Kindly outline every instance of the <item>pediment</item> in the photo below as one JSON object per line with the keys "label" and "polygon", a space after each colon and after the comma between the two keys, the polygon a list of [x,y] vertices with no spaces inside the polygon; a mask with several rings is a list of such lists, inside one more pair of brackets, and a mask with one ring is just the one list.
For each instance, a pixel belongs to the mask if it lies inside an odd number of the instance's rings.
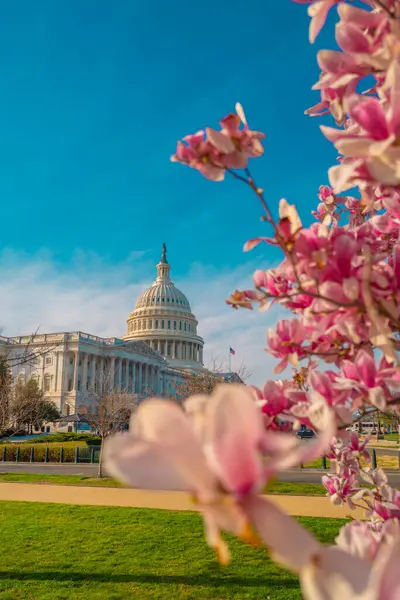
{"label": "pediment", "polygon": [[161,362],[165,362],[164,358],[156,351],[150,347],[147,343],[141,340],[134,341],[128,341],[123,344],[123,348],[129,349],[138,354],[152,358]]}

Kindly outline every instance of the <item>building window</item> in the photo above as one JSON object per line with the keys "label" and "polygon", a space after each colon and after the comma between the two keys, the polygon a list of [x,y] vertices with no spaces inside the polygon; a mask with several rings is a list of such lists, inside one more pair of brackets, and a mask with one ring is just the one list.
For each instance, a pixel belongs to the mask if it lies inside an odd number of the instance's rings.
{"label": "building window", "polygon": [[80,359],[79,362],[79,366],[82,366],[82,359]]}
{"label": "building window", "polygon": [[44,380],[44,390],[45,392],[49,392],[50,390],[51,382],[51,378],[49,377],[45,377]]}
{"label": "building window", "polygon": [[70,407],[67,403],[66,408],[66,415],[69,416],[70,414]]}
{"label": "building window", "polygon": [[169,296],[167,299],[167,302],[171,301],[170,300]]}
{"label": "building window", "polygon": [[171,322],[172,321],[168,320],[168,329],[171,329]]}
{"label": "building window", "polygon": [[86,384],[86,390],[89,390],[90,386],[90,380],[88,377]]}
{"label": "building window", "polygon": [[175,331],[177,328],[177,323],[178,322],[174,321],[174,326],[173,327]]}
{"label": "building window", "polygon": [[158,329],[158,320],[156,320],[155,323],[155,328]]}
{"label": "building window", "polygon": [[185,321],[184,323],[184,330],[185,332],[187,328],[187,324]]}
{"label": "building window", "polygon": [[73,382],[72,378],[69,378],[68,381],[68,392],[72,391],[73,387]]}
{"label": "building window", "polygon": [[189,333],[191,329],[191,326],[189,322],[188,327]]}
{"label": "building window", "polygon": [[77,386],[78,391],[82,390],[81,389],[81,381],[79,380],[78,379]]}
{"label": "building window", "polygon": [[165,342],[163,341],[161,341],[160,346],[160,351],[163,356],[165,355]]}
{"label": "building window", "polygon": [[45,360],[45,364],[47,365],[51,365],[52,363],[52,356],[46,356]]}
{"label": "building window", "polygon": [[168,342],[168,351],[167,355],[171,357],[172,357],[172,342]]}
{"label": "building window", "polygon": [[150,320],[149,323],[149,329],[152,329],[152,320]]}
{"label": "building window", "polygon": [[71,356],[70,358],[70,365],[73,365],[74,361],[74,360]]}
{"label": "building window", "polygon": [[164,324],[165,326],[164,321],[165,320],[162,320],[161,323],[161,329],[164,329]]}
{"label": "building window", "polygon": [[182,330],[182,321],[179,321],[179,329]]}

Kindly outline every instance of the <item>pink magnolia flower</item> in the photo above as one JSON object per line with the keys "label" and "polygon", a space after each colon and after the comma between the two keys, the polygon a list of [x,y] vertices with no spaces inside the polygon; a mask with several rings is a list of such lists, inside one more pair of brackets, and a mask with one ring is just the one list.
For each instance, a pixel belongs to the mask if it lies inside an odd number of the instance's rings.
{"label": "pink magnolia flower", "polygon": [[327,490],[329,497],[333,504],[338,505],[343,505],[346,501],[351,509],[355,509],[354,500],[357,500],[357,493],[361,490],[357,482],[355,475],[348,472],[345,472],[342,477],[335,474],[327,474],[322,477],[322,483]]}
{"label": "pink magnolia flower", "polygon": [[338,546],[350,554],[358,557],[363,560],[372,564],[375,560],[379,551],[385,543],[393,544],[396,538],[400,536],[400,522],[393,519],[384,523],[380,522],[367,522],[353,521],[345,525],[341,530],[335,541]]}
{"label": "pink magnolia flower", "polygon": [[274,559],[286,567],[299,574],[302,591],[305,600],[397,600],[400,596],[400,572],[398,568],[398,558],[400,551],[400,536],[393,536],[387,544],[383,544],[377,553],[372,568],[370,562],[338,546],[322,546],[293,520],[288,517],[284,520],[278,513],[273,527],[268,518],[264,499],[250,496],[245,502],[246,511],[265,545],[269,548]]}
{"label": "pink magnolia flower", "polygon": [[[210,128],[185,137],[182,142],[178,142],[176,153],[170,158],[174,162],[180,162],[200,171],[206,178],[216,181],[223,181],[226,169],[242,169],[246,167],[249,159],[261,156],[263,152],[261,141],[265,136],[262,132],[250,131],[241,104],[236,105],[237,114],[230,114],[220,122],[221,127],[220,131]],[[242,122],[243,128],[239,127]]]}
{"label": "pink magnolia flower", "polygon": [[[107,439],[105,443],[105,462],[110,473],[126,483],[135,487],[157,490],[180,490],[189,492],[203,513],[208,544],[216,550],[222,563],[226,564],[229,559],[228,549],[219,532],[226,531],[248,541],[254,541],[250,526],[251,520],[247,513],[245,499],[263,490],[267,481],[280,470],[299,464],[324,451],[335,431],[334,423],[329,410],[316,416],[322,432],[313,444],[303,446],[291,435],[265,431],[262,415],[255,402],[253,393],[244,386],[224,384],[217,387],[207,401],[203,397],[191,399],[189,414],[185,414],[176,403],[161,399],[150,399],[141,404],[131,420],[129,433],[118,434]],[[264,507],[271,507],[272,521],[277,511],[269,502]]]}
{"label": "pink magnolia flower", "polygon": [[276,326],[276,330],[270,329],[267,336],[269,348],[269,351],[274,357],[283,359],[275,369],[275,373],[279,373],[287,367],[289,362],[294,366],[297,365],[299,357],[306,356],[302,347],[305,337],[305,331],[301,322],[295,318],[290,321],[286,320],[280,320]]}
{"label": "pink magnolia flower", "polygon": [[308,13],[311,18],[309,34],[310,43],[313,43],[324,25],[328,14],[332,7],[344,0],[292,0],[295,2],[301,4],[309,4]]}
{"label": "pink magnolia flower", "polygon": [[[334,143],[336,148],[344,157],[353,161],[353,167],[364,168],[371,179],[379,183],[390,186],[400,186],[400,151],[397,142],[400,131],[400,111],[398,107],[398,98],[400,94],[400,64],[397,60],[393,66],[393,81],[390,98],[390,104],[384,106],[381,101],[374,97],[367,97],[355,94],[347,100],[347,111],[356,126],[343,131],[322,126],[321,130],[328,139]],[[351,163],[346,166],[342,163],[333,173],[333,177],[338,181],[337,170],[342,173],[341,192],[346,186],[351,187],[354,174],[350,168]],[[332,185],[336,192],[338,187],[336,183],[336,189],[330,175]],[[362,172],[358,176],[362,178]]]}
{"label": "pink magnolia flower", "polygon": [[338,384],[346,389],[351,389],[356,385],[362,395],[366,395],[371,403],[382,411],[386,407],[387,399],[390,395],[388,389],[388,385],[399,387],[397,381],[393,379],[396,374],[396,369],[390,366],[385,359],[382,359],[378,369],[376,366],[374,357],[364,350],[359,350],[354,361],[343,361],[341,367],[343,376],[338,379]]}

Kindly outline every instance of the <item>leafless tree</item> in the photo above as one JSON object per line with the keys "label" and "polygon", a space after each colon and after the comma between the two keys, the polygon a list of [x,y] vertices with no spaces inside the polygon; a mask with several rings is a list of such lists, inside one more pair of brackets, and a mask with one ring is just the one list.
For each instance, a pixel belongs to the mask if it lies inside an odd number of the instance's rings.
{"label": "leafless tree", "polygon": [[102,441],[100,451],[98,470],[98,477],[103,477],[103,450],[104,440],[111,434],[121,430],[129,423],[130,416],[137,406],[138,402],[138,397],[130,389],[121,387],[116,387],[114,383],[114,373],[108,366],[101,374],[90,393],[88,401],[80,410],[86,420],[92,428],[96,430]]}
{"label": "leafless tree", "polygon": [[[220,354],[211,357],[207,366],[208,370],[215,374],[220,374],[224,372],[226,373],[229,372],[229,367],[225,365],[224,361]],[[234,373],[239,376],[242,381],[246,381],[252,374],[243,361],[242,361],[240,365],[234,369]]]}

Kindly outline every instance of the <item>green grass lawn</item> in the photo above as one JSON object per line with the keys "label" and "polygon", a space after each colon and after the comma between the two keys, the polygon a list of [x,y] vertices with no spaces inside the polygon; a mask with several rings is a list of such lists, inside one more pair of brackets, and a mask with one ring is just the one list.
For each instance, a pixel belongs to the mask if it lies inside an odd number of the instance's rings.
{"label": "green grass lawn", "polygon": [[[48,475],[20,473],[0,473],[0,482],[13,482],[70,485],[90,486],[111,487],[122,487],[121,483],[114,479],[109,477],[98,478],[85,476],[71,475]],[[270,493],[300,495],[323,495],[327,492],[321,484],[306,483],[284,482],[274,481],[268,484],[266,492]]]}
{"label": "green grass lawn", "polygon": [[[3,550],[0,571],[0,600],[172,600],[248,600],[294,600],[302,598],[296,578],[273,564],[263,549],[253,549],[235,540],[230,543],[234,562],[224,569],[218,565],[213,552],[205,545],[201,517],[194,513],[122,508],[75,506],[18,502],[0,502],[0,546]],[[301,522],[316,534],[322,542],[331,543],[345,520],[302,518]]]}

